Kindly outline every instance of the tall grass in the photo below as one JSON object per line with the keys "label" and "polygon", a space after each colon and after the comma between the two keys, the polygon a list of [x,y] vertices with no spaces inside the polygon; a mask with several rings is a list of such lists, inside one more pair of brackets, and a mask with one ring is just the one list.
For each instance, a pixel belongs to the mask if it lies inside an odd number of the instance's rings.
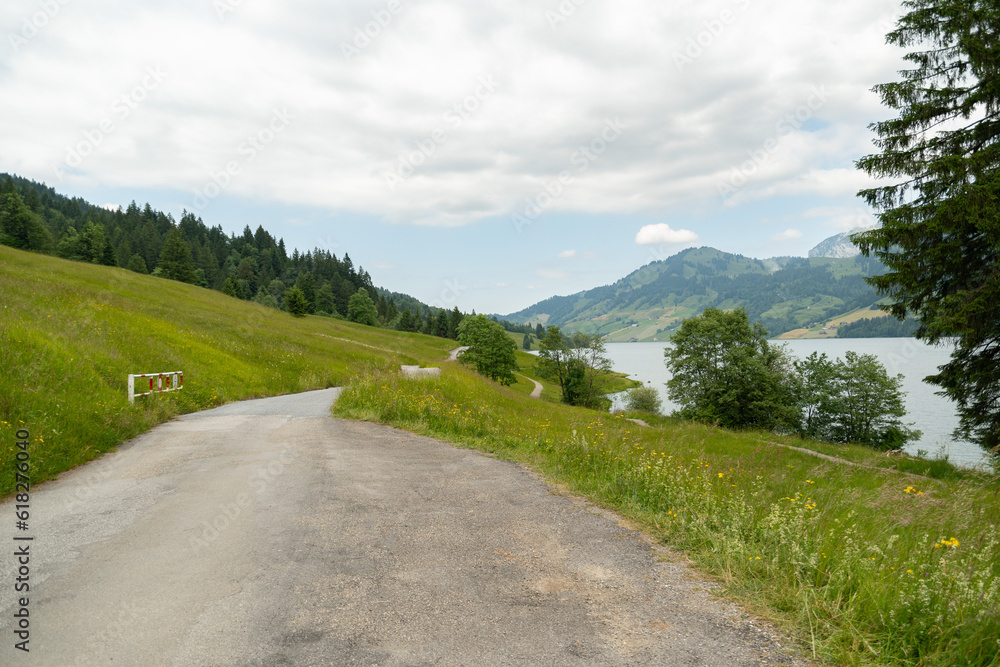
{"label": "tall grass", "polygon": [[655,536],[683,551],[723,585],[725,593],[770,617],[801,639],[802,649],[818,659],[847,665],[990,665],[1000,663],[1000,512],[997,479],[980,473],[947,480],[913,478],[889,469],[874,470],[833,463],[774,445],[770,434],[736,433],[667,419],[662,426],[645,429],[617,416],[533,401],[518,392],[488,384],[456,364],[448,364],[437,383],[417,382],[379,373],[355,380],[335,405],[335,414],[386,423],[457,442],[531,465],[560,483],[645,525]]}
{"label": "tall grass", "polygon": [[[0,247],[0,470],[11,471],[17,428],[29,429],[32,481],[37,483],[89,460],[177,414],[208,408],[231,401],[342,385],[358,375],[407,363],[439,362],[454,345],[452,341],[370,328],[323,318],[296,319],[285,313],[192,286],[122,270],[68,261]],[[126,396],[127,374],[183,370],[185,387],[178,392],[139,398],[130,406]],[[14,474],[0,474],[0,498],[13,490]]]}

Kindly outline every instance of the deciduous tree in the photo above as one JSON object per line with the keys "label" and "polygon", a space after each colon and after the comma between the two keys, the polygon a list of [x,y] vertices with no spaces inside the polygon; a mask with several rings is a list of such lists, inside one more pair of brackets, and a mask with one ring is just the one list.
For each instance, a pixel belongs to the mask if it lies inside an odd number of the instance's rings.
{"label": "deciduous tree", "polygon": [[484,315],[477,315],[464,318],[458,328],[458,341],[461,345],[470,347],[460,357],[461,362],[473,364],[479,373],[496,381],[503,385],[511,385],[517,381],[513,373],[518,367],[515,354],[516,346],[514,342],[501,326]]}
{"label": "deciduous tree", "polygon": [[360,287],[355,294],[350,297],[347,316],[350,321],[371,326],[378,326],[378,321],[377,310],[375,305],[368,292],[364,287]]}
{"label": "deciduous tree", "polygon": [[728,312],[709,307],[701,315],[685,320],[672,339],[673,345],[665,350],[665,362],[672,375],[667,384],[669,398],[681,407],[681,415],[695,420],[713,422],[732,428],[752,427],[783,430],[797,429],[799,412],[794,393],[794,383],[791,365],[782,348],[769,345],[765,328],[758,322],[752,326],[744,309]]}
{"label": "deciduous tree", "polygon": [[799,402],[802,412],[802,434],[813,438],[842,443],[858,443],[878,449],[896,449],[921,434],[911,429],[900,420],[906,415],[901,388],[902,375],[892,377],[874,356],[848,351],[843,360],[830,361],[825,354],[812,353],[808,358],[794,363],[798,376]]}
{"label": "deciduous tree", "polygon": [[600,336],[576,332],[565,336],[557,326],[549,326],[539,341],[539,358],[538,367],[541,375],[559,384],[564,402],[575,405],[605,409],[610,406],[610,401],[604,397],[604,379],[611,368],[611,362],[606,356],[605,342]]}

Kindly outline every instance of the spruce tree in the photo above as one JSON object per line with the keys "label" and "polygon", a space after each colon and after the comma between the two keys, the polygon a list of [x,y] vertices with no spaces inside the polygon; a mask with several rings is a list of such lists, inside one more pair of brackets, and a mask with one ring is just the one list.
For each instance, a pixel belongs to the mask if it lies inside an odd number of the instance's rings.
{"label": "spruce tree", "polygon": [[447,335],[448,338],[457,340],[459,327],[464,318],[463,314],[459,311],[456,305],[449,314],[448,330]]}
{"label": "spruce tree", "polygon": [[161,272],[160,276],[187,283],[195,283],[197,280],[189,246],[183,239],[178,228],[172,227],[161,252],[157,265]]}
{"label": "spruce tree", "polygon": [[149,274],[144,260],[140,254],[133,254],[128,263],[127,269],[134,272],[144,274]]}
{"label": "spruce tree", "polygon": [[879,212],[880,227],[853,237],[865,255],[876,255],[888,268],[888,272],[868,280],[893,301],[887,309],[900,320],[912,313],[921,322],[915,336],[933,343],[953,336],[958,341],[950,362],[929,379],[957,403],[961,423],[957,434],[975,441],[988,450],[1000,454],[1000,194],[1000,6],[993,0],[908,0],[902,4],[909,10],[886,37],[889,43],[912,50],[904,58],[915,66],[902,72],[902,80],[874,87],[885,105],[897,111],[899,117],[872,125],[880,152],[860,159],[857,165],[872,176],[893,182],[858,193]]}
{"label": "spruce tree", "polygon": [[296,282],[296,286],[300,289],[307,303],[307,308],[309,313],[314,313],[316,309],[315,307],[316,301],[316,290],[315,283],[312,272],[307,271],[300,274]]}
{"label": "spruce tree", "polygon": [[305,317],[308,313],[308,304],[302,291],[296,286],[285,292],[284,299],[286,310],[295,317]]}

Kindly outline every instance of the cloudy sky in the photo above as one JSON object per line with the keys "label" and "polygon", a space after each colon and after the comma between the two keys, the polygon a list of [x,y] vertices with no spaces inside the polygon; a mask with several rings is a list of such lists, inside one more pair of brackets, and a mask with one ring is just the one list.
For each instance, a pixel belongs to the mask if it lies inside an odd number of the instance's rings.
{"label": "cloudy sky", "polygon": [[868,123],[890,116],[870,87],[897,78],[902,52],[883,41],[901,11],[898,0],[677,0],[667,3],[648,0],[340,0],[181,0],[162,2],[12,0],[0,6],[0,170],[44,182],[62,193],[102,204],[149,203],[178,217],[186,209],[232,233],[262,225],[292,247],[347,252],[381,285],[441,306],[506,314],[548,297],[604,284],[689,246],[706,245],[750,256],[801,255],[829,235],[874,222],[855,192],[870,183],[852,164],[874,149]]}

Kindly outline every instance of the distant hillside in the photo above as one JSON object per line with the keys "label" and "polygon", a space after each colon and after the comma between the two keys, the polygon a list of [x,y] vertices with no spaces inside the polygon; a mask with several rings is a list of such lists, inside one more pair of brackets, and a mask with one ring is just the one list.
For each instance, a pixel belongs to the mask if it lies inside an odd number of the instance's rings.
{"label": "distant hillside", "polygon": [[711,307],[726,309],[745,307],[752,320],[760,319],[771,334],[775,335],[823,321],[842,313],[872,305],[880,298],[863,277],[881,273],[884,269],[878,261],[859,256],[844,259],[783,257],[761,260],[730,254],[706,246],[683,251],[665,260],[650,263],[615,283],[567,296],[553,297],[506,317],[513,322],[552,324],[563,328],[605,335],[612,342],[665,340],[681,321]]}

